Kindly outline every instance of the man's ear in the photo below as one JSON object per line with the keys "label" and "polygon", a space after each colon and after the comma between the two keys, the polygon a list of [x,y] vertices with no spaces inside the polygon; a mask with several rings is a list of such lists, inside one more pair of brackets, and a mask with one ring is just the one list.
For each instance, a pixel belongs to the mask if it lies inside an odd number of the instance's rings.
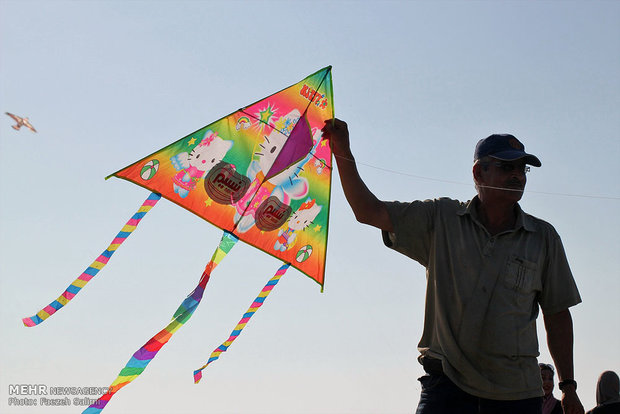
{"label": "man's ear", "polygon": [[472,171],[474,182],[476,185],[480,184],[482,178],[481,173],[482,175],[482,167],[480,163],[475,163],[473,166]]}

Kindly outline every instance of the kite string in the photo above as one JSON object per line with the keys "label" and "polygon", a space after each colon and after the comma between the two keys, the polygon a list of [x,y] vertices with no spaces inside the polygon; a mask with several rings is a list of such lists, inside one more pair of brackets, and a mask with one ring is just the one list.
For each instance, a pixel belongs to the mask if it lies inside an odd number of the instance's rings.
{"label": "kite string", "polygon": [[58,298],[42,309],[36,314],[30,317],[26,317],[21,320],[25,326],[30,327],[38,325],[64,306],[76,296],[80,291],[108,262],[114,253],[120,246],[131,234],[137,227],[141,220],[161,198],[161,194],[152,192],[137,211],[119,232],[105,251],[75,280],[69,286]]}
{"label": "kite string", "polygon": [[194,371],[194,383],[199,383],[202,378],[202,372],[208,365],[217,360],[222,353],[227,351],[231,344],[235,341],[254,314],[263,304],[267,297],[290,266],[290,263],[286,263],[280,267],[272,278],[267,283],[238,323],[231,333],[228,339],[214,350],[211,354],[206,364]]}
{"label": "kite string", "polygon": [[139,350],[135,352],[109,388],[107,393],[103,394],[96,402],[83,411],[83,414],[96,414],[102,411],[115,393],[138,377],[155,357],[161,348],[167,343],[174,333],[189,320],[200,303],[212,271],[233,247],[239,239],[231,233],[225,231],[220,242],[211,259],[205,268],[198,284],[194,290],[189,294],[176,311],[171,322],[142,346]]}
{"label": "kite string", "polygon": [[[448,180],[412,174],[385,168],[374,165],[334,154],[335,157],[349,161],[361,165],[389,173],[425,180],[445,183],[470,186],[473,184],[458,181]],[[574,197],[611,200],[620,200],[620,197],[599,195],[574,194],[568,193],[547,192],[531,190],[530,189],[524,191],[531,193],[555,196]],[[510,191],[520,191],[522,190],[499,187],[489,186],[480,186],[480,187]]]}

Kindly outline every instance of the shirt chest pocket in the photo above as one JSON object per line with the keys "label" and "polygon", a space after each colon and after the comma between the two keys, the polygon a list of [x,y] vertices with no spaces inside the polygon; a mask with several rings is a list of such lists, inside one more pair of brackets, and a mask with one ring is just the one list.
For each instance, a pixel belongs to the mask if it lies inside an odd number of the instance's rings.
{"label": "shirt chest pocket", "polygon": [[537,265],[535,262],[529,261],[515,254],[512,254],[505,265],[503,277],[505,287],[516,292],[526,293],[531,293],[534,291],[539,291],[543,288],[538,273]]}

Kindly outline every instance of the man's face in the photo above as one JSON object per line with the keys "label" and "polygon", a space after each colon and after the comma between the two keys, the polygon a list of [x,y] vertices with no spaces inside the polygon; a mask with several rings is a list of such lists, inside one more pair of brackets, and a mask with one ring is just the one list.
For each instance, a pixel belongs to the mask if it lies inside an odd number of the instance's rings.
{"label": "man's face", "polygon": [[490,162],[481,164],[478,169],[474,171],[474,176],[479,187],[479,191],[482,197],[488,201],[495,200],[503,200],[517,203],[521,199],[526,182],[526,169],[529,170],[524,160],[504,161],[492,158],[490,158]]}

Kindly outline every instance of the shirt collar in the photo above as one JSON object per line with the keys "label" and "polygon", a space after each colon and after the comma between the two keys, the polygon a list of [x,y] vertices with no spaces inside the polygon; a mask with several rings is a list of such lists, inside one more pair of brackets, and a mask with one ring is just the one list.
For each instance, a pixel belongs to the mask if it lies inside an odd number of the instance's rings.
{"label": "shirt collar", "polygon": [[[536,230],[532,217],[523,211],[518,203],[516,205],[517,218],[514,231],[522,228],[527,231],[531,232],[535,232]],[[461,209],[457,211],[457,215],[462,216],[466,215],[470,215],[473,220],[480,223],[478,216],[477,210],[475,207],[479,201],[478,194],[471,199],[471,200],[466,203],[464,203]]]}

